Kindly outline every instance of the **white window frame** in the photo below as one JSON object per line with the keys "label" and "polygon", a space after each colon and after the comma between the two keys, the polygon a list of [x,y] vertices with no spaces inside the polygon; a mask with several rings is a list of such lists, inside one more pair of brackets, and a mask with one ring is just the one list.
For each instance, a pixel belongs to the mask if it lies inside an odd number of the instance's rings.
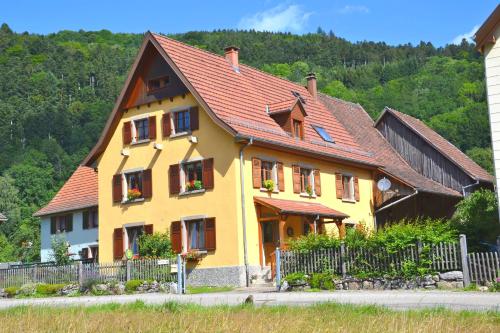
{"label": "white window frame", "polygon": [[[142,115],[134,117],[130,119],[131,127],[131,138],[132,136],[131,144],[137,144],[141,143],[148,142],[150,141],[149,136],[149,114],[147,115]],[[137,140],[137,130],[135,122],[141,120],[147,120],[148,122],[148,138],[139,140]]]}
{"label": "white window frame", "polygon": [[[310,183],[312,190],[313,193],[312,196],[308,196],[310,195],[306,192],[302,192],[301,191],[300,196],[305,197],[311,197],[316,198],[315,186],[315,182],[314,173],[315,168],[309,165],[299,165],[300,169],[300,175],[302,169],[306,169],[310,170],[310,174],[309,177]],[[301,186],[302,188],[302,183]]]}
{"label": "white window frame", "polygon": [[[278,193],[279,191],[278,177],[277,166],[277,161],[275,160],[270,159],[266,158],[260,158],[262,165],[262,162],[272,163],[272,179],[275,185],[273,191],[274,193]],[[263,192],[268,192],[266,188],[262,187],[262,170],[260,175],[261,179],[261,186],[260,191]]]}
{"label": "white window frame", "polygon": [[[342,173],[342,201],[349,202],[355,202],[355,196],[354,179],[354,175],[349,173]],[[350,178],[349,181],[351,197],[349,198],[345,198],[344,195],[344,177],[348,177]]]}
{"label": "white window frame", "polygon": [[[185,165],[190,163],[197,162],[202,162],[202,169],[203,167],[203,162],[204,158],[200,157],[196,157],[188,160],[184,160],[179,162],[179,174],[181,186],[180,195],[186,194],[190,194],[199,193],[205,192],[205,189],[203,188],[199,190],[190,191],[186,191],[186,178]],[[203,174],[203,169],[202,172]]]}
{"label": "white window frame", "polygon": [[[181,220],[181,229],[182,249],[182,253],[187,253],[188,251],[188,232],[187,225],[190,221],[199,220],[204,220],[209,216],[207,215],[193,215],[191,216],[182,217]],[[207,252],[202,250],[201,250],[200,252]]]}
{"label": "white window frame", "polygon": [[[189,113],[192,106],[179,106],[181,107],[176,107],[169,110],[170,116],[171,130],[170,137],[174,137],[187,135],[191,134],[191,128],[189,131],[177,132],[177,130],[175,124],[175,114],[179,112],[186,111]],[[190,128],[191,126],[191,114],[190,116]]]}
{"label": "white window frame", "polygon": [[[126,170],[121,173],[122,181],[122,203],[124,203],[128,202],[128,186],[127,179],[126,175],[131,173],[140,172],[144,172],[144,168],[133,168],[135,169],[130,169]],[[133,201],[140,201],[144,200],[143,198],[139,198],[135,200]]]}
{"label": "white window frame", "polygon": [[128,235],[127,228],[138,227],[142,226],[144,229],[145,223],[146,222],[135,222],[137,223],[132,223],[124,224],[122,227],[124,236],[123,239],[123,249],[126,251],[128,249],[129,239]]}

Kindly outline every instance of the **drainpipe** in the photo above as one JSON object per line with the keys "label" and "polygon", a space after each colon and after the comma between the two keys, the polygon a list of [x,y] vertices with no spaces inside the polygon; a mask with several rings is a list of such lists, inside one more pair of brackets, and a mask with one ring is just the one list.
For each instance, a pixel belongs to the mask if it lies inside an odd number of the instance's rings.
{"label": "drainpipe", "polygon": [[462,192],[464,199],[466,195],[466,193],[465,189],[471,187],[479,185],[479,184],[480,183],[478,179],[475,183],[464,186],[462,186]]}
{"label": "drainpipe", "polygon": [[415,192],[402,198],[395,201],[379,209],[374,212],[376,214],[386,209],[399,203],[417,195],[419,193],[418,190],[415,190]]}
{"label": "drainpipe", "polygon": [[245,189],[244,164],[244,156],[243,151],[249,146],[253,144],[253,138],[250,138],[248,142],[240,148],[239,156],[240,162],[240,175],[241,189],[242,223],[243,233],[244,255],[245,274],[246,282],[246,287],[249,287],[249,271],[248,254],[248,250],[246,228],[246,224]]}

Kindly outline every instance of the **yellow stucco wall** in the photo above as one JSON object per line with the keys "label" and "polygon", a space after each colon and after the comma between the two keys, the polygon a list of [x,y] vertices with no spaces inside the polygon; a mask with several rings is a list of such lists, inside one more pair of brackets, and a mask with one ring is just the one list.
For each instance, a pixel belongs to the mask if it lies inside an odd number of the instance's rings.
{"label": "yellow stucco wall", "polygon": [[[161,104],[156,103],[127,111],[123,116],[105,151],[98,160],[99,200],[99,211],[100,217],[99,234],[100,262],[109,262],[113,260],[113,230],[128,224],[142,223],[154,225],[154,231],[162,231],[169,230],[171,222],[188,216],[203,215],[216,218],[216,227],[217,249],[201,260],[197,267],[202,268],[228,266],[240,266],[244,264],[243,251],[239,160],[240,144],[235,143],[235,139],[213,122],[199,105],[199,117],[200,129],[192,133],[200,139],[197,144],[191,144],[186,136],[163,139],[161,128],[161,118],[164,112],[183,106],[198,105],[190,93],[185,98],[177,97],[172,101],[165,99]],[[355,221],[365,220],[368,228],[373,228],[372,185],[371,172],[363,169],[335,164],[272,150],[251,146],[244,150],[248,252],[250,265],[260,265],[259,233],[256,211],[253,200],[253,196],[266,196],[268,194],[252,187],[252,157],[270,158],[284,163],[285,191],[271,195],[275,198],[318,202],[347,214]],[[168,169],[170,165],[197,157],[214,158],[214,189],[204,193],[182,196],[169,194]],[[153,197],[142,202],[124,204],[112,203],[112,178],[115,174],[135,168],[152,169]],[[153,148],[153,142],[129,146],[130,157],[121,156],[121,151],[124,147],[122,140],[122,123],[140,115],[156,116],[157,126],[157,142],[163,144],[163,150],[159,151]],[[321,171],[322,196],[312,199],[293,194],[291,164],[303,164]],[[352,204],[335,198],[335,172],[346,172],[359,177],[360,201]],[[302,234],[302,224],[299,218],[291,217],[286,227],[291,226],[296,236]]]}

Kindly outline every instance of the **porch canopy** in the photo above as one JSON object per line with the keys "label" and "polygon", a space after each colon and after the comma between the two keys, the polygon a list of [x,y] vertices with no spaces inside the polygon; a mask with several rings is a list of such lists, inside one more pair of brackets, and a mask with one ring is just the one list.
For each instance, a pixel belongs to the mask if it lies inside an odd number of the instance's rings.
{"label": "porch canopy", "polygon": [[335,221],[340,221],[348,217],[348,215],[318,203],[271,198],[267,197],[254,197],[254,202],[261,205],[269,208],[274,211],[279,215],[294,215],[316,217],[324,219],[331,219]]}

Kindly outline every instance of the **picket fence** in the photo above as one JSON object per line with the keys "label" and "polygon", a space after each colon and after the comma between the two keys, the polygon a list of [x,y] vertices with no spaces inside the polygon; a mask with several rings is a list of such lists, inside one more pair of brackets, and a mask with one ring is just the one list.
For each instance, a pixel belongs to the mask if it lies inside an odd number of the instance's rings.
{"label": "picket fence", "polygon": [[164,282],[177,282],[178,277],[177,270],[177,258],[171,258],[169,259],[149,259],[125,261],[119,261],[112,263],[83,263],[79,262],[69,265],[60,266],[43,264],[25,265],[18,265],[4,269],[0,269],[0,288],[4,288],[14,286],[19,286],[29,283],[44,283],[51,284],[74,283],[84,284],[85,282],[90,280],[100,282],[112,281],[125,282],[132,279],[153,280]]}
{"label": "picket fence", "polygon": [[468,254],[468,262],[470,278],[471,281],[480,284],[482,284],[488,281],[494,281],[498,278],[500,278],[500,265],[499,254],[496,252],[484,252],[482,253],[472,253]]}

